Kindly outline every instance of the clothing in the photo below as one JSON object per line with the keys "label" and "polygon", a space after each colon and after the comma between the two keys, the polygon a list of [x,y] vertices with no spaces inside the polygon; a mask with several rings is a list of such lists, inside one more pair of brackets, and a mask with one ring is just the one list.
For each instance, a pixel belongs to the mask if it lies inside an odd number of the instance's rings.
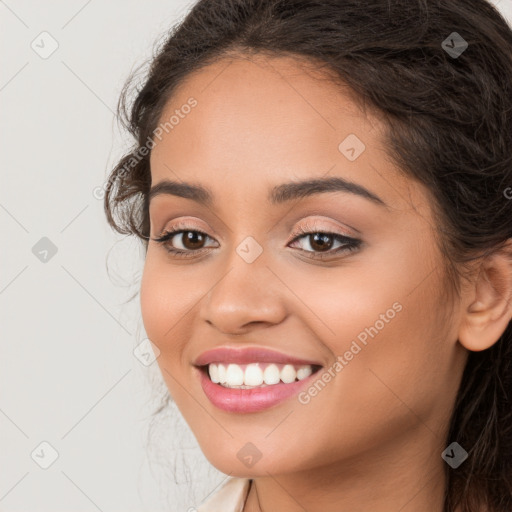
{"label": "clothing", "polygon": [[251,484],[251,479],[245,478],[238,478],[232,477],[213,495],[208,498],[204,503],[197,508],[197,512],[242,512]]}

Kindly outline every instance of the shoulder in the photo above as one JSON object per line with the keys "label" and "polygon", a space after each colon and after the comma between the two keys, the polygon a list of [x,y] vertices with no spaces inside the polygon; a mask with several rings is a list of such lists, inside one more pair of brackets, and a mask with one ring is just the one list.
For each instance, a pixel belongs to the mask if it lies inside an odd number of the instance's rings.
{"label": "shoulder", "polygon": [[242,512],[245,501],[250,487],[251,479],[245,478],[238,478],[232,477],[223,484],[222,487],[211,496],[202,504],[197,508],[197,512]]}

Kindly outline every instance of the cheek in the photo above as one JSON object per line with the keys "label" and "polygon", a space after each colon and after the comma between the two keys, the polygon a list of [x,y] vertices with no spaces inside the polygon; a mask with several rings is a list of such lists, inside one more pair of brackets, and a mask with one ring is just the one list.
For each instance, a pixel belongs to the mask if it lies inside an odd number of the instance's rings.
{"label": "cheek", "polygon": [[164,293],[165,287],[164,279],[158,279],[158,274],[156,264],[154,266],[149,250],[145,262],[141,283],[140,292],[140,298],[141,312],[145,330],[148,336],[152,341],[157,343],[160,348],[163,333],[169,328],[169,314],[172,310],[172,305],[170,302],[171,293]]}
{"label": "cheek", "polygon": [[187,382],[190,362],[186,358],[187,337],[186,333],[190,330],[187,313],[191,306],[184,298],[177,279],[177,273],[169,271],[168,265],[161,261],[159,257],[148,250],[140,287],[140,300],[142,319],[147,336],[160,352],[156,361],[174,402],[181,408],[186,406],[190,398],[183,390],[182,383]]}
{"label": "cheek", "polygon": [[[294,292],[307,303],[309,323],[332,355],[334,364],[336,356],[342,356],[345,362],[333,369],[332,390],[343,404],[346,413],[350,412],[356,417],[361,414],[362,403],[376,412],[384,403],[387,407],[400,406],[402,400],[426,412],[450,386],[445,386],[452,372],[450,366],[454,340],[444,312],[449,305],[445,303],[444,285],[440,277],[440,265],[435,263],[436,254],[424,244],[410,244],[406,240],[386,249],[380,248],[375,257],[370,251],[361,260],[348,263],[343,268],[312,272],[295,281]],[[313,416],[323,413],[318,409]],[[322,399],[316,400],[319,407]]]}
{"label": "cheek", "polygon": [[141,282],[140,295],[141,312],[145,330],[149,339],[157,345],[163,355],[174,352],[180,348],[179,335],[182,324],[186,324],[186,312],[191,307],[186,297],[186,290],[182,289],[182,284],[176,279],[179,274],[175,271],[171,273],[167,265],[163,264],[158,256],[153,254],[148,249]]}
{"label": "cheek", "polygon": [[204,292],[198,284],[199,273],[190,267],[183,266],[178,267],[168,262],[165,253],[157,248],[151,247],[147,253],[141,283],[140,291],[141,311],[147,333],[152,332],[156,339],[164,340],[181,327],[177,322],[182,320],[190,309],[199,299]]}
{"label": "cheek", "polygon": [[[420,422],[437,432],[442,426],[443,413],[450,410],[453,387],[448,380],[453,373],[447,351],[451,345],[443,337],[444,328],[437,320],[440,316],[436,311],[435,297],[427,291],[405,297],[396,290],[372,299],[372,308],[351,307],[350,301],[340,300],[336,306],[325,304],[331,309],[337,309],[338,318],[332,315],[331,324],[337,336],[323,339],[335,356],[341,356],[344,360],[325,369],[332,375],[326,377],[325,384],[313,384],[295,407],[294,418],[301,426],[301,443],[313,447],[314,456],[325,461],[356,454],[362,447],[366,449],[383,444],[414,427],[423,428]],[[324,437],[320,443],[316,434],[321,427]],[[364,299],[364,294],[359,290],[357,298]],[[393,301],[400,296],[400,305]],[[386,320],[378,318],[381,312]],[[329,318],[324,309],[324,318]]]}

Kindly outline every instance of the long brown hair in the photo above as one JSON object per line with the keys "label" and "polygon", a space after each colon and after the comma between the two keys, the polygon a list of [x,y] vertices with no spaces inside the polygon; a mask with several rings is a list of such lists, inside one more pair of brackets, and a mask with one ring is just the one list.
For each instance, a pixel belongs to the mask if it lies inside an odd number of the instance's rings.
{"label": "long brown hair", "polygon": [[[120,233],[137,235],[146,247],[149,234],[148,193],[151,181],[148,146],[165,105],[178,85],[192,72],[230,54],[262,53],[307,59],[350,86],[362,105],[375,111],[387,122],[386,144],[389,154],[404,173],[424,184],[432,192],[441,246],[455,293],[460,293],[460,278],[464,277],[465,263],[500,248],[512,235],[512,31],[500,12],[484,0],[200,0],[170,32],[154,56],[141,88],[137,86],[134,102],[128,108],[128,100],[135,82],[135,73],[125,86],[118,106],[121,120],[135,139],[134,147],[114,166],[105,188],[104,207],[110,225]],[[492,512],[512,512],[512,322],[501,337],[490,349],[469,354],[451,420],[447,444],[455,440],[469,452],[469,458],[454,471],[446,465],[447,488],[444,512],[453,512],[458,505],[463,512],[474,512],[483,508]]]}

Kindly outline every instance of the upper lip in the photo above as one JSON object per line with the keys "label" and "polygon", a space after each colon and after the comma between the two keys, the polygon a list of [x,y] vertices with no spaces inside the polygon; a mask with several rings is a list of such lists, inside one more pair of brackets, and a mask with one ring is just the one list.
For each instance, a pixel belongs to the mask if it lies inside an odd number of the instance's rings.
{"label": "upper lip", "polygon": [[196,366],[203,366],[212,363],[227,363],[244,364],[256,362],[268,362],[298,365],[314,365],[321,366],[320,362],[303,359],[276,351],[258,347],[237,348],[227,347],[220,347],[208,350],[200,354],[193,363]]}

